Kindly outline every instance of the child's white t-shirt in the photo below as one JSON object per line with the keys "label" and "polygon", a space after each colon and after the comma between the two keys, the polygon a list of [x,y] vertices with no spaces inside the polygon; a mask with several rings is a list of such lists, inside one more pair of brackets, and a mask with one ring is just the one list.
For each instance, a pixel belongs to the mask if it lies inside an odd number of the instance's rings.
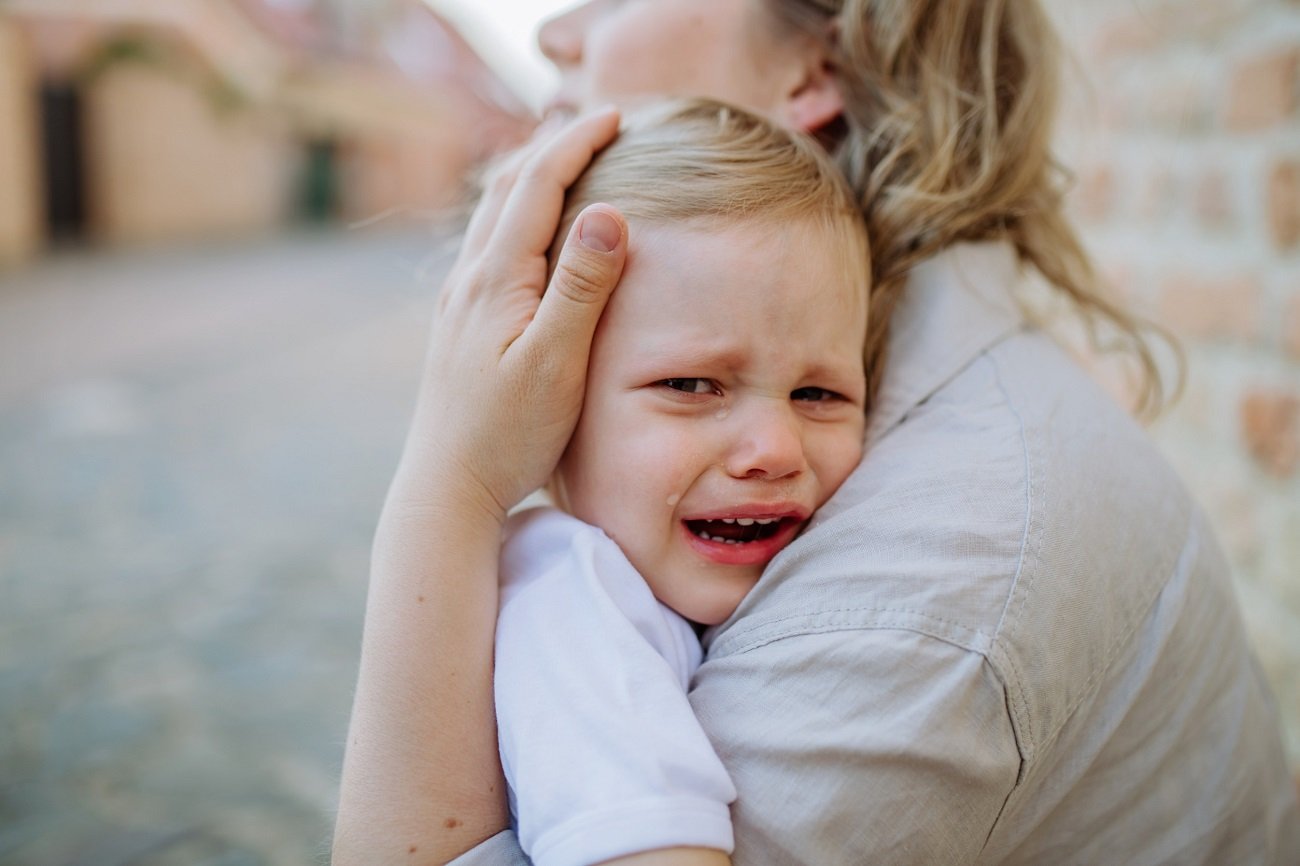
{"label": "child's white t-shirt", "polygon": [[658,601],[618,546],[600,530],[554,508],[535,508],[513,515],[508,523],[501,557],[501,603],[496,641],[495,690],[500,750],[509,789],[511,811],[522,847],[536,866],[583,866],[642,851],[681,846],[713,848],[731,852],[734,844],[728,806],[737,797],[731,780],[695,718],[686,696],[690,678],[702,659],[698,640],[687,620]]}

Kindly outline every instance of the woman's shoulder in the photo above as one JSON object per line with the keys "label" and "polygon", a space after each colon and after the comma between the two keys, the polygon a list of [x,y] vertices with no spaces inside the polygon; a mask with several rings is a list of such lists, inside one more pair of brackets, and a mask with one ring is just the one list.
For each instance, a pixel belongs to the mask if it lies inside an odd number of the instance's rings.
{"label": "woman's shoulder", "polygon": [[1117,583],[1119,597],[1152,599],[1171,573],[1189,538],[1195,509],[1184,486],[1144,430],[1056,342],[1027,323],[1013,299],[1020,274],[1006,245],[986,244],[957,248],[926,267],[908,289],[915,292],[902,311],[880,407],[872,420],[865,457],[855,473],[817,517],[803,552],[810,557],[833,556],[843,543],[864,533],[874,541],[866,561],[888,562],[896,580],[886,580],[886,592],[932,608],[939,600],[950,602],[944,615],[983,635],[996,636],[1014,624],[1017,605],[1031,604],[1038,575],[1049,572],[1048,587],[1076,573],[1090,591],[1107,592]]}
{"label": "woman's shoulder", "polygon": [[[986,658],[1008,691],[1008,700],[1054,708],[1070,706],[1097,683],[1105,667],[1139,631],[1160,594],[1169,587],[1185,594],[1193,582],[1226,587],[1226,567],[1181,483],[1139,426],[1046,337],[1024,329],[992,345],[906,413],[872,444],[862,463],[801,537],[775,561],[733,619],[711,635],[710,656],[828,627],[919,633]],[[1046,695],[1042,689],[1063,689],[1072,693]],[[1050,727],[1050,712],[1038,719]]]}
{"label": "woman's shoulder", "polygon": [[774,604],[780,609],[826,596],[869,598],[875,607],[911,609],[950,624],[939,629],[941,637],[980,649],[1011,622],[1010,602],[1027,592],[1047,593],[1058,581],[1077,574],[1085,587],[1101,592],[1114,583],[1153,595],[1172,569],[1188,537],[1193,507],[1183,486],[1141,428],[1046,337],[1022,331],[1000,341],[902,415],[898,423],[870,443],[863,462],[813,520],[807,532],[776,559],[737,616]]}

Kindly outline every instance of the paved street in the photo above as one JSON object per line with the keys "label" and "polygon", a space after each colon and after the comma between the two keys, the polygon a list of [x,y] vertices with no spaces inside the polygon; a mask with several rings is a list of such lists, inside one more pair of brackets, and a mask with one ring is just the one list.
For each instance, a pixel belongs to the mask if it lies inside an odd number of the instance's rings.
{"label": "paved street", "polygon": [[357,660],[370,534],[400,445],[442,261],[428,232],[390,230],[312,235],[175,250],[63,254],[19,272],[0,273],[0,863],[16,866],[276,866],[326,862],[338,771]]}

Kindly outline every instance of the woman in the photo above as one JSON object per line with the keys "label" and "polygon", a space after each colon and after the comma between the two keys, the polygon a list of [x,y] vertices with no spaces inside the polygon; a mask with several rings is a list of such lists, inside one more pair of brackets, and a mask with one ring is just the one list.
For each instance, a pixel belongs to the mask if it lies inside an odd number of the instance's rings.
{"label": "woman", "polygon": [[[867,356],[875,375],[864,460],[806,533],[777,559],[731,618],[709,631],[691,702],[738,789],[735,863],[1296,863],[1300,829],[1270,699],[1250,656],[1224,563],[1202,518],[1139,429],[1021,315],[1015,297],[1022,266],[1037,269],[1086,319],[1123,336],[1145,374],[1144,408],[1162,402],[1152,361],[1134,321],[1095,292],[1087,261],[1065,219],[1049,146],[1058,49],[1034,0],[594,0],[547,24],[540,40],[564,78],[556,111],[664,95],[707,95],[739,103],[819,136],[858,192],[871,235],[876,284]],[[439,863],[492,864],[522,862],[509,831],[494,734],[491,683],[497,543],[505,510],[547,477],[576,421],[591,333],[628,253],[626,223],[607,205],[587,209],[568,237],[546,294],[546,256],[567,186],[615,132],[615,113],[592,113],[535,146],[488,189],[445,290],[415,422],[377,532],[362,664],[346,758],[335,847],[335,863]],[[699,851],[647,853],[634,862],[711,862]]]}

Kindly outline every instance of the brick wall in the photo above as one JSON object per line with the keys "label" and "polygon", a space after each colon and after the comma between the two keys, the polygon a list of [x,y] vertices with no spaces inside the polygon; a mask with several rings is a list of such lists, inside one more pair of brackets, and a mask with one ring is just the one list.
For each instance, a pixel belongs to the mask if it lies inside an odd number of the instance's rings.
{"label": "brick wall", "polygon": [[1290,0],[1043,0],[1060,25],[1072,57],[1067,59],[1067,103],[1058,150],[1078,177],[1071,205],[1089,246],[1114,288],[1182,338],[1190,377],[1182,400],[1152,431],[1216,526],[1235,569],[1243,610],[1281,708],[1293,765],[1300,768],[1300,2]]}

